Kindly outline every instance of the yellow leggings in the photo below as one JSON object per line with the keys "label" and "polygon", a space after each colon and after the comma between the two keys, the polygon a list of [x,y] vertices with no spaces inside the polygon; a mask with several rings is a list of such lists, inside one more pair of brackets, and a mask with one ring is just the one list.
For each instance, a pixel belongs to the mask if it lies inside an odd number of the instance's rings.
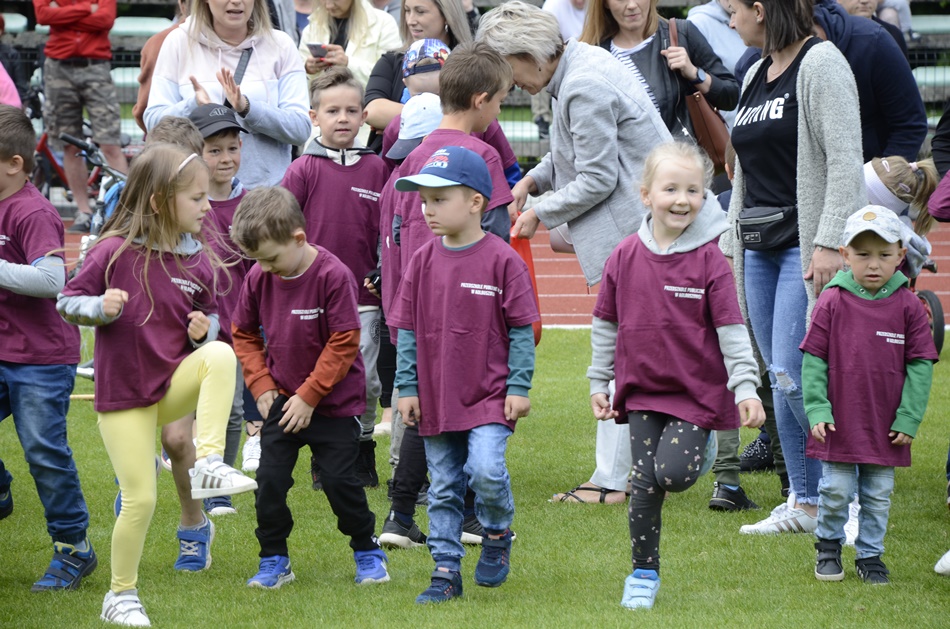
{"label": "yellow leggings", "polygon": [[99,429],[122,493],[122,507],[114,528],[111,547],[112,591],[121,592],[136,587],[138,570],[148,529],[156,504],[155,442],[157,428],[196,411],[197,441],[197,458],[224,452],[226,430],[235,388],[236,358],[231,347],[216,340],[197,349],[182,361],[173,374],[170,385],[163,399],[149,407],[102,413],[98,416]]}

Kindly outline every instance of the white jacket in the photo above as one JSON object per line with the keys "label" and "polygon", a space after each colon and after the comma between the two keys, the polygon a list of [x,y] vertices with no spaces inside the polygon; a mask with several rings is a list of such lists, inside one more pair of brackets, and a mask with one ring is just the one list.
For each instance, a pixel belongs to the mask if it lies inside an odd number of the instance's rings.
{"label": "white jacket", "polygon": [[[376,8],[367,0],[353,0],[361,2],[366,18],[366,27],[355,31],[351,20],[345,52],[348,58],[348,67],[358,81],[365,87],[375,65],[383,53],[400,48],[402,43],[396,22],[389,14]],[[325,10],[311,14],[309,24],[301,33],[299,51],[304,62],[311,57],[307,43],[325,44],[330,43],[330,30]],[[310,75],[311,80],[317,75]]]}
{"label": "white jacket", "polygon": [[225,43],[213,33],[199,35],[196,43],[189,35],[190,18],[170,33],[163,44],[156,63],[144,119],[147,128],[152,129],[163,116],[186,116],[198,106],[190,78],[194,76],[213,102],[225,102],[224,92],[215,74],[223,67],[234,71],[244,50],[251,49],[252,53],[241,84],[242,93],[250,101],[250,112],[241,121],[248,133],[243,135],[242,160],[238,177],[247,188],[279,184],[291,160],[291,145],[303,144],[310,134],[309,103],[306,75],[293,41],[285,32],[273,30],[268,36],[253,36],[236,46]]}

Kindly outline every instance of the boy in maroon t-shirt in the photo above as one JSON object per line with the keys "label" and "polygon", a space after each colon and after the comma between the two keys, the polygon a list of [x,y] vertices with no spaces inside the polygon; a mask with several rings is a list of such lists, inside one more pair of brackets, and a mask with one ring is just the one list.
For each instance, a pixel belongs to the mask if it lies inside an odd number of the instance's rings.
{"label": "boy in maroon t-shirt", "polygon": [[468,484],[475,491],[477,518],[485,528],[481,555],[475,570],[475,583],[491,588],[503,584],[509,573],[514,506],[505,459],[506,444],[518,420],[530,411],[528,393],[534,368],[534,339],[532,324],[539,316],[527,267],[510,246],[482,229],[481,218],[493,192],[493,181],[484,160],[476,153],[463,147],[448,146],[435,151],[419,174],[396,181],[397,191],[418,191],[422,198],[426,224],[438,238],[426,242],[410,260],[389,321],[398,330],[396,387],[400,390],[398,408],[405,424],[418,425],[431,477],[428,512],[431,530],[427,543],[436,566],[430,585],[415,601],[422,604],[443,602],[462,595],[461,560],[465,553],[461,540],[465,489]]}
{"label": "boy in maroon t-shirt", "polygon": [[[311,85],[311,120],[321,133],[289,167],[281,183],[297,200],[305,216],[307,241],[324,247],[340,259],[358,281],[358,305],[361,323],[360,350],[366,374],[366,408],[360,419],[362,427],[357,473],[364,487],[377,487],[379,481],[376,469],[374,432],[377,404],[382,390],[377,371],[379,349],[380,299],[366,288],[363,281],[367,274],[377,269],[379,257],[379,197],[389,175],[383,161],[370,149],[354,146],[358,132],[366,117],[363,107],[363,87],[346,67],[334,67],[321,74]],[[315,457],[311,463],[315,489],[320,481],[318,462]]]}
{"label": "boy in maroon t-shirt", "polygon": [[812,431],[806,454],[822,461],[822,479],[819,490],[815,577],[823,581],[840,581],[845,577],[840,555],[850,503],[856,492],[860,503],[858,535],[855,540],[857,575],[868,584],[888,584],[888,571],[882,560],[895,467],[911,465],[910,447],[926,409],[932,381],[933,364],[938,358],[924,307],[907,287],[908,279],[897,269],[906,253],[901,242],[901,221],[891,210],[870,204],[848,217],[839,251],[851,269],[839,272],[823,290],[811,315],[811,325],[800,347],[803,353],[802,381],[804,405]]}
{"label": "boy in maroon t-shirt", "polygon": [[304,217],[294,196],[282,187],[268,187],[251,190],[237,207],[232,226],[232,238],[245,253],[258,262],[247,275],[238,304],[232,314],[232,333],[236,352],[243,367],[244,378],[265,421],[262,431],[262,455],[257,474],[257,537],[261,546],[259,572],[246,583],[252,587],[276,588],[293,579],[287,543],[294,522],[287,504],[287,495],[300,448],[308,445],[319,464],[323,489],[342,533],[349,536],[356,563],[356,583],[365,584],[389,581],[387,559],[374,538],[375,517],[369,509],[364,489],[356,475],[360,430],[359,417],[365,410],[365,376],[360,352],[360,321],[357,305],[357,283],[351,271],[327,249],[307,243]]}
{"label": "boy in maroon t-shirt", "polygon": [[[36,591],[75,589],[97,566],[97,557],[87,537],[89,515],[67,437],[66,417],[80,351],[79,331],[62,320],[55,309],[55,297],[65,284],[66,274],[61,252],[64,245],[64,227],[56,210],[29,181],[36,138],[31,122],[19,108],[0,104],[0,230],[0,321],[3,339],[0,345],[0,422],[11,414],[45,513],[48,531],[53,542],[54,554],[46,573],[31,588]],[[0,520],[13,512],[12,477],[0,459]]]}

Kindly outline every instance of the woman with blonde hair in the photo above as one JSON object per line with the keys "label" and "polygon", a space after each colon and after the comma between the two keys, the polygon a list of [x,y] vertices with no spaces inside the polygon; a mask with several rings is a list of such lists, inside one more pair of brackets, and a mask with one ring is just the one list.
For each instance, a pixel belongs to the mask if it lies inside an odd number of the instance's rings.
{"label": "woman with blonde hair", "polygon": [[285,32],[273,30],[265,0],[197,0],[191,4],[192,13],[181,25],[167,36],[157,59],[144,118],[147,129],[151,129],[165,116],[186,116],[199,105],[218,103],[235,109],[247,134],[243,136],[242,162],[237,175],[246,188],[278,184],[291,160],[291,146],[305,143],[310,134],[309,103],[306,77],[301,59],[293,40]]}

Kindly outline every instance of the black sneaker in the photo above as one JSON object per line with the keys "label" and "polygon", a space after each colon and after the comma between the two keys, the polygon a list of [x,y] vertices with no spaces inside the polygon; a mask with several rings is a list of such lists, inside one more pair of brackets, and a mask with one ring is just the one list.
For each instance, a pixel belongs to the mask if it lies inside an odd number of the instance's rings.
{"label": "black sneaker", "polygon": [[787,500],[790,495],[790,483],[789,478],[787,473],[783,473],[778,475],[780,480],[781,488],[781,495],[783,499]]}
{"label": "black sneaker", "polygon": [[882,585],[889,584],[888,571],[880,556],[862,559],[858,559],[854,562],[859,577],[866,583],[874,585]]}
{"label": "black sneaker", "polygon": [[708,505],[710,509],[720,511],[734,511],[757,510],[761,507],[747,497],[743,489],[739,486],[735,491],[717,482],[714,485],[714,489],[712,497]]}
{"label": "black sneaker", "polygon": [[773,455],[770,446],[758,438],[756,438],[745,447],[740,456],[740,472],[753,472],[758,471],[771,470],[775,468]]}
{"label": "black sneaker", "polygon": [[474,513],[464,517],[463,521],[461,539],[462,544],[481,545],[486,535],[485,529],[479,521]]}
{"label": "black sneaker", "polygon": [[442,603],[454,598],[461,597],[463,593],[463,586],[460,573],[455,571],[449,572],[436,569],[432,574],[430,586],[416,598],[416,604]]}
{"label": "black sneaker", "polygon": [[0,490],[0,519],[3,519],[12,514],[14,505],[11,491],[8,486],[6,489]]}
{"label": "black sneaker", "polygon": [[376,468],[375,450],[376,446],[375,441],[359,441],[359,452],[356,463],[356,473],[360,483],[363,487],[374,488],[379,486],[379,480]]}
{"label": "black sneaker", "polygon": [[406,549],[426,545],[427,537],[418,527],[414,521],[411,526],[407,527],[397,520],[393,511],[391,511],[385,522],[377,542],[382,546],[391,548],[394,547]]}
{"label": "black sneaker", "polygon": [[819,539],[815,544],[817,554],[815,572],[816,579],[823,581],[840,581],[844,579],[844,573],[841,558],[841,543],[827,540]]}

